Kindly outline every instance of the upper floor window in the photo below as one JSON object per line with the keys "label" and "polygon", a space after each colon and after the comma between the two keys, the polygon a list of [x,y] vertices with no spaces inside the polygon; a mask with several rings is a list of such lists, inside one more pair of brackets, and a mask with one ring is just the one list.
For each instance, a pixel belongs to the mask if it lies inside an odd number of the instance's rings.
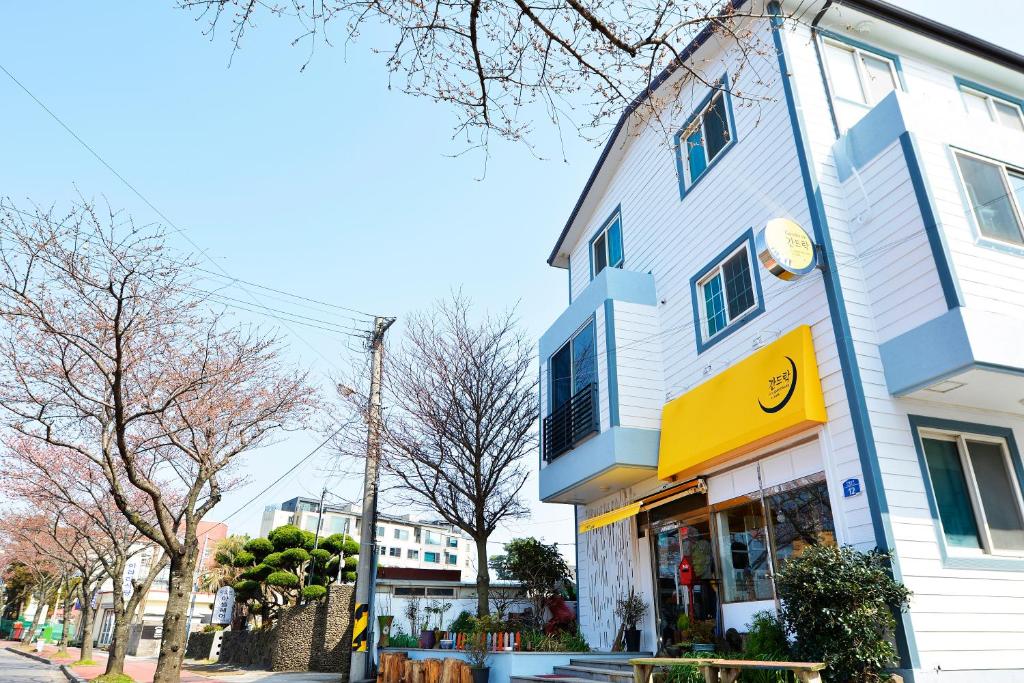
{"label": "upper floor window", "polygon": [[419,558],[419,551],[414,549],[407,549],[407,559],[418,560]]}
{"label": "upper floor window", "polygon": [[440,553],[427,551],[428,552],[424,552],[424,561],[430,563],[440,563]]}
{"label": "upper floor window", "polygon": [[425,531],[425,543],[431,545],[442,545],[442,536],[438,533],[431,531]]}
{"label": "upper floor window", "polygon": [[955,154],[970,204],[982,236],[992,239],[1024,246],[1024,170],[958,151]]}
{"label": "upper floor window", "polygon": [[[680,132],[676,134],[677,162],[681,178],[681,189],[685,190],[704,175],[713,162],[721,156],[734,138],[728,94],[720,86],[714,90],[705,104],[689,119]],[[723,77],[721,84],[726,83]]]}
{"label": "upper floor window", "polygon": [[455,537],[447,537],[447,546],[451,548],[458,548],[458,539]]}
{"label": "upper floor window", "polygon": [[394,538],[398,540],[409,540],[409,533],[407,529],[403,529],[395,528],[394,531]]}
{"label": "upper floor window", "polygon": [[550,363],[551,408],[555,409],[567,402],[577,393],[596,381],[597,376],[596,359],[596,342],[594,322],[592,319],[575,333],[576,334],[551,356]]}
{"label": "upper floor window", "polygon": [[389,550],[389,555],[392,557],[401,557],[401,548],[395,547],[391,547]]}
{"label": "upper floor window", "polygon": [[749,244],[745,241],[723,259],[715,264],[697,281],[698,300],[700,307],[700,315],[705,342],[719,334],[729,326],[757,307],[758,301],[753,285],[751,257]]}
{"label": "upper floor window", "polygon": [[384,537],[385,533],[385,527],[383,526],[378,525],[376,528],[376,538],[380,539]]}
{"label": "upper floor window", "polygon": [[964,433],[921,431],[921,441],[933,498],[947,547],[990,554],[1024,555],[1024,502],[1006,440],[1001,438]]}
{"label": "upper floor window", "polygon": [[615,212],[605,223],[591,241],[591,250],[592,278],[607,267],[622,267],[624,258],[622,244],[621,213],[617,208]]}
{"label": "upper floor window", "polygon": [[446,553],[445,556],[446,564],[451,565],[457,565],[457,554]]}
{"label": "upper floor window", "polygon": [[830,85],[833,93],[838,98],[870,106],[875,104],[898,87],[898,77],[895,60],[889,57],[832,39],[825,39],[824,49]]}
{"label": "upper floor window", "polygon": [[1024,115],[1019,104],[974,88],[964,84],[960,84],[961,95],[968,114],[976,118],[993,122],[1013,130],[1024,132]]}

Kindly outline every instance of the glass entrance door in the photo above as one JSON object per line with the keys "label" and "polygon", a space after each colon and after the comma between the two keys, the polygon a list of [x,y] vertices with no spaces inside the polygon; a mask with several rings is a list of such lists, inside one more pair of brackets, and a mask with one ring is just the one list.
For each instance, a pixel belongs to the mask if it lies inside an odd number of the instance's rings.
{"label": "glass entrance door", "polygon": [[678,643],[707,642],[713,644],[718,622],[718,576],[708,516],[703,516],[669,523],[654,530],[655,556],[657,576],[657,617],[661,650]]}

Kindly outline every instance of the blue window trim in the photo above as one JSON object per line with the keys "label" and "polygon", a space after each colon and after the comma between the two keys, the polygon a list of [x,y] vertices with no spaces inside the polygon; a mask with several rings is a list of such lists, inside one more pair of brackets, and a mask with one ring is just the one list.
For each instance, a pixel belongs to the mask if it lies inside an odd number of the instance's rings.
{"label": "blue window trim", "polygon": [[1024,571],[1024,558],[1008,557],[1000,557],[989,555],[967,557],[949,553],[942,527],[920,435],[922,429],[932,429],[1005,438],[1018,483],[1024,482],[1024,468],[1012,429],[998,426],[929,417],[918,415],[909,415],[909,420],[931,514],[944,568],[1010,571]]}
{"label": "blue window trim", "polygon": [[[559,351],[575,337],[581,331],[588,326],[594,327],[595,353],[595,381],[600,391],[600,385],[597,370],[597,358],[598,354],[596,346],[597,339],[596,334],[596,315],[592,314],[569,335],[564,342],[555,348],[545,361],[548,375],[547,393],[547,410],[544,416],[550,415],[552,410],[552,384],[553,376],[550,364],[553,357]],[[540,423],[543,425],[543,415]]]}
{"label": "blue window trim", "polygon": [[1024,111],[1024,98],[1016,97],[977,82],[966,79],[959,76],[954,76],[954,80],[958,90],[961,94],[964,87],[986,94],[995,98],[1004,100],[1019,107]]}
{"label": "blue window trim", "polygon": [[[691,191],[695,185],[708,175],[713,166],[718,163],[737,142],[737,136],[733,109],[731,103],[731,91],[727,71],[716,82],[716,87],[712,88],[695,109],[687,117],[684,124],[674,135],[674,147],[677,173],[681,201]],[[685,158],[684,160],[682,135],[710,103],[714,96],[719,92],[723,93],[730,135],[730,139],[714,159],[710,160],[697,179],[692,179],[688,187],[686,183]]]}
{"label": "blue window trim", "polygon": [[[991,238],[983,234],[979,225],[956,158],[956,152],[961,152],[1012,168],[1024,170],[1019,165],[1003,161],[997,158],[975,152],[964,148],[947,145],[947,151],[952,172],[956,181],[962,204],[973,235],[975,245],[996,251],[1017,256],[1024,256],[1024,245],[1015,245],[1009,242]],[[1024,214],[1020,217],[1024,221]]]}
{"label": "blue window trim", "polygon": [[604,303],[604,318],[606,350],[606,360],[608,379],[609,422],[611,427],[617,427],[620,423],[618,395],[617,368],[617,354],[615,336],[614,300],[606,299]]}
{"label": "blue window trim", "polygon": [[[753,228],[749,228],[714,258],[702,267],[699,272],[690,279],[691,298],[697,353],[701,353],[732,334],[765,311],[765,305],[760,278],[760,270],[756,266]],[[705,333],[700,317],[700,307],[697,283],[734,251],[746,243],[751,265],[751,276],[757,299],[757,306],[729,324],[720,332],[709,339],[705,339]],[[723,296],[725,291],[723,282]]]}
{"label": "blue window trim", "polygon": [[588,250],[590,281],[595,277],[593,258],[593,244],[611,225],[617,218],[620,225],[620,237],[622,240],[623,262],[616,266],[609,264],[605,267],[623,267],[625,262],[625,254],[624,237],[622,228],[621,207],[619,203],[609,216],[592,235],[588,243]]}
{"label": "blue window trim", "polygon": [[[830,30],[819,28],[816,32],[817,36],[816,41],[823,43],[820,47],[820,65],[823,77],[828,73],[823,42],[827,39],[833,40],[892,61],[895,68],[900,88],[904,92],[909,92],[899,55]],[[834,94],[830,77],[826,77],[826,93],[830,109],[834,115],[833,101],[838,100],[868,109],[874,106],[840,97]]]}

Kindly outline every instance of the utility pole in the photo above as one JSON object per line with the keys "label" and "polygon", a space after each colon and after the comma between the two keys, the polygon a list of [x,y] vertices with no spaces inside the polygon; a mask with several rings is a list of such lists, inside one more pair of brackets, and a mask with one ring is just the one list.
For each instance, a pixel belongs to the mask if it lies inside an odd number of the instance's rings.
{"label": "utility pole", "polygon": [[362,516],[353,620],[353,646],[351,656],[349,681],[353,683],[372,677],[373,658],[370,650],[373,640],[371,615],[375,580],[375,542],[379,473],[381,414],[381,385],[383,366],[383,346],[384,334],[396,319],[377,316],[374,320],[374,328],[370,339],[371,357],[371,376],[367,423],[368,427]]}
{"label": "utility pole", "polygon": [[[319,501],[318,516],[314,540],[314,550],[318,549],[319,538],[322,525],[324,502],[327,491],[326,481],[322,489],[322,493]],[[316,573],[316,559],[311,560],[311,570],[306,578],[306,585],[311,585]],[[339,569],[344,562],[339,561]]]}

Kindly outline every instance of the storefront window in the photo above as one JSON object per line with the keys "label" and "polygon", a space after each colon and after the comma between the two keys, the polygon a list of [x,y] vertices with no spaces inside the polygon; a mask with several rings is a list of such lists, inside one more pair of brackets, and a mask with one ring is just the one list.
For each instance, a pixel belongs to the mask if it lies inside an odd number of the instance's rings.
{"label": "storefront window", "polygon": [[804,549],[812,545],[836,545],[835,530],[827,487],[822,474],[772,489],[772,494],[765,496],[774,544],[774,554],[778,567],[790,557],[799,556]]}
{"label": "storefront window", "polygon": [[760,501],[753,501],[718,512],[718,539],[722,568],[723,602],[739,602],[774,599],[771,579],[767,531]]}

